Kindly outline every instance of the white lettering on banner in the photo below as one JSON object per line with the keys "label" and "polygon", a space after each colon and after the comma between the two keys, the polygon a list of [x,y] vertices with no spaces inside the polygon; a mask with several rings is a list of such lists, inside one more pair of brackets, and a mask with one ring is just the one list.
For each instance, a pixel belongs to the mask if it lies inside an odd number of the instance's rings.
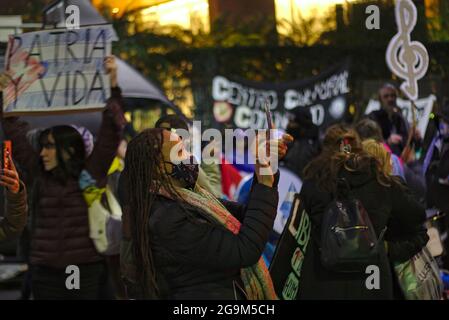
{"label": "white lettering on banner", "polygon": [[323,106],[319,104],[311,107],[310,110],[312,117],[312,121],[315,125],[319,126],[322,124],[323,124],[325,116],[325,111]]}
{"label": "white lettering on banner", "polygon": [[267,127],[266,115],[265,112],[264,112],[260,110],[254,110],[254,111],[252,114],[252,118],[251,127],[254,128],[262,128]]}
{"label": "white lettering on banner", "polygon": [[251,126],[251,121],[252,113],[251,109],[246,106],[240,106],[235,109],[234,121],[237,127],[242,128],[250,128]]}
{"label": "white lettering on banner", "polygon": [[220,76],[216,76],[213,80],[212,87],[212,95],[215,100],[221,101],[225,101],[228,99],[229,95],[228,86],[228,82],[226,78]]}
{"label": "white lettering on banner", "polygon": [[290,110],[299,107],[303,107],[310,106],[318,99],[322,100],[326,100],[339,95],[349,93],[348,81],[349,73],[345,71],[339,74],[333,75],[327,79],[318,83],[314,85],[313,89],[307,88],[302,91],[298,91],[293,89],[287,90],[284,95],[285,100],[284,102],[284,106],[286,110]]}
{"label": "white lettering on banner", "polygon": [[263,90],[246,87],[238,83],[230,81],[224,77],[220,76],[213,77],[212,86],[212,96],[215,101],[225,101],[233,105],[240,106],[245,106],[252,109],[258,109],[263,110],[265,100],[269,100],[270,109],[273,110],[278,107],[278,99],[276,91],[272,90]]}
{"label": "white lettering on banner", "polygon": [[[267,128],[265,110],[264,106],[267,101],[276,127],[282,129],[286,129],[289,119],[288,111],[298,107],[307,107],[311,109],[312,119],[315,125],[319,126],[323,125],[328,113],[324,106],[329,106],[329,114],[332,119],[339,120],[346,110],[346,99],[340,96],[350,92],[348,83],[349,71],[343,71],[336,71],[331,75],[320,77],[321,81],[316,79],[307,81],[308,85],[303,82],[298,84],[302,89],[287,89],[288,84],[278,85],[271,85],[278,90],[252,88],[230,80],[222,76],[214,76],[212,83],[212,96],[214,100],[214,116],[216,121],[221,123],[229,121],[232,117],[233,123],[240,128]],[[283,107],[279,102],[278,94],[284,95]]]}
{"label": "white lettering on banner", "polygon": [[[267,128],[266,115],[264,111],[260,110],[253,110],[246,106],[242,105],[235,108],[234,115],[234,122],[236,126],[243,129],[252,128]],[[287,115],[281,113],[275,110],[272,114],[274,124],[276,128],[286,128],[289,120]],[[324,118],[324,112],[323,115]]]}

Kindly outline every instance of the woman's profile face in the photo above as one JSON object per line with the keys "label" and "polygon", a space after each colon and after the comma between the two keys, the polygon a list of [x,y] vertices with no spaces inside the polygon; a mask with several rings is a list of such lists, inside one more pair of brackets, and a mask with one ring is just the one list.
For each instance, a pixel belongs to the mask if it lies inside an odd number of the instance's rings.
{"label": "woman's profile face", "polygon": [[183,160],[187,159],[190,155],[185,148],[180,137],[175,133],[167,130],[163,130],[162,155],[162,156],[167,173],[172,173],[172,166],[168,163],[174,163],[174,164],[178,163]]}
{"label": "woman's profile face", "polygon": [[49,134],[44,140],[42,144],[42,148],[40,154],[44,167],[45,171],[50,171],[57,167],[58,165],[57,152],[54,138],[52,134]]}

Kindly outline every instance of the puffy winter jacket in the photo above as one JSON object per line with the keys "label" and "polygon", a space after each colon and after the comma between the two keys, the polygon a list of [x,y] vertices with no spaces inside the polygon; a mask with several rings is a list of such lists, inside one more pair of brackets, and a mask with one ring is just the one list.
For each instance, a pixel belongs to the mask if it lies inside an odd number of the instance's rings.
{"label": "puffy winter jacket", "polygon": [[[28,183],[33,185],[32,198],[32,218],[31,253],[30,260],[33,265],[57,268],[64,268],[68,265],[89,263],[101,261],[102,257],[97,252],[89,235],[88,209],[77,179],[71,178],[64,184],[59,181],[50,173],[43,170],[39,162],[39,155],[32,147],[26,137],[28,126],[26,122],[21,121],[16,117],[3,118],[2,122],[6,137],[12,141],[15,160],[27,171]],[[107,172],[114,158],[123,130],[125,122],[122,109],[121,90],[113,87],[111,96],[103,113],[103,119],[93,152],[86,161],[85,168],[97,182],[100,187],[106,185]]]}

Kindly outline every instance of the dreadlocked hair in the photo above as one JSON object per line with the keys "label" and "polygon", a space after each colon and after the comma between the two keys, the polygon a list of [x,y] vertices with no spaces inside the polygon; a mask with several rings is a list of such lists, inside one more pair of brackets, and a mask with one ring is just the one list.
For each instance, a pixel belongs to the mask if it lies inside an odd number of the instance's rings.
{"label": "dreadlocked hair", "polygon": [[364,150],[359,137],[355,130],[342,124],[338,124],[332,126],[327,129],[324,140],[321,153],[304,168],[305,179],[312,179],[316,182],[319,189],[326,192],[336,193],[337,187],[338,176],[342,170],[371,173],[375,174],[377,182],[382,185],[388,187],[397,180],[384,170],[381,161]]}
{"label": "dreadlocked hair", "polygon": [[125,160],[125,169],[124,174],[127,181],[127,195],[130,212],[130,224],[133,243],[133,254],[136,271],[136,281],[143,298],[156,298],[160,297],[160,291],[157,284],[155,266],[151,248],[149,229],[149,222],[152,206],[157,196],[157,191],[163,189],[169,194],[171,198],[180,203],[183,202],[182,198],[176,190],[171,181],[167,173],[163,164],[162,146],[163,140],[163,129],[147,129],[143,131],[131,140],[128,145]]}

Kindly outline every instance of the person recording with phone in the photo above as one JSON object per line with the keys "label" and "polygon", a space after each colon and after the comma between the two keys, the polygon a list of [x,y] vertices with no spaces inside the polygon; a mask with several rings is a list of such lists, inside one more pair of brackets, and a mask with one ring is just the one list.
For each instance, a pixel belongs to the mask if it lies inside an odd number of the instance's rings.
{"label": "person recording with phone", "polygon": [[6,209],[4,217],[1,218],[0,223],[0,242],[12,237],[20,234],[24,228],[27,222],[27,194],[25,186],[20,179],[10,154],[7,154],[5,160],[0,173],[0,185],[5,188],[6,204]]}
{"label": "person recording with phone", "polygon": [[[94,300],[101,297],[107,273],[104,255],[97,251],[91,236],[91,220],[88,213],[89,209],[83,193],[82,186],[92,184],[102,188],[107,183],[107,174],[121,139],[125,121],[123,113],[123,101],[117,79],[117,65],[113,56],[109,56],[104,59],[104,70],[110,77],[111,94],[102,113],[102,122],[99,129],[96,142],[90,155],[86,156],[86,145],[79,131],[70,125],[62,125],[46,128],[38,136],[39,150],[34,150],[26,135],[29,130],[28,123],[17,117],[7,117],[1,113],[1,123],[6,136],[13,142],[15,159],[27,175],[26,182],[30,190],[30,221],[30,248],[29,263],[31,274],[31,286],[33,298],[37,300],[62,299],[67,300]],[[68,290],[66,283],[66,267],[75,264],[81,274],[79,290]],[[0,74],[0,93],[8,86],[8,78]]]}

